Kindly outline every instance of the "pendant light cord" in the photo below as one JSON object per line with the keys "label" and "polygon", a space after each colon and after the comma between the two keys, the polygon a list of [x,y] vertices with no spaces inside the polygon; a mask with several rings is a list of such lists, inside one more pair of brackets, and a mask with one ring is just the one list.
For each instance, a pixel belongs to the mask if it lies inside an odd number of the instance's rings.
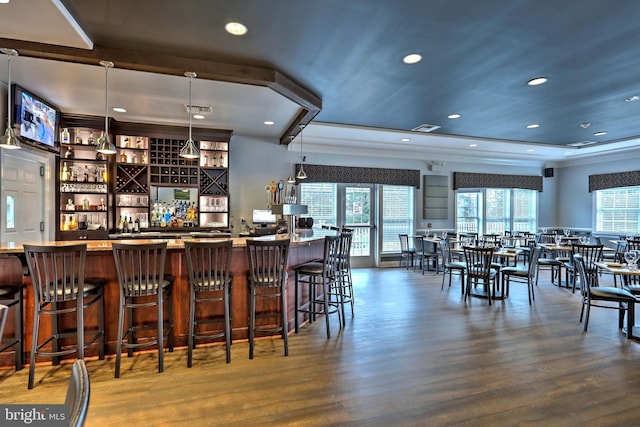
{"label": "pendant light cord", "polygon": [[8,88],[7,86],[8,94],[7,115],[8,121],[7,125],[8,127],[12,127],[11,120],[12,102],[11,93],[11,66],[10,62],[12,58],[13,55],[9,54],[7,54],[8,58]]}
{"label": "pendant light cord", "polygon": [[189,139],[191,142],[192,138],[192,87],[193,75],[189,75],[189,106],[188,110],[189,114]]}

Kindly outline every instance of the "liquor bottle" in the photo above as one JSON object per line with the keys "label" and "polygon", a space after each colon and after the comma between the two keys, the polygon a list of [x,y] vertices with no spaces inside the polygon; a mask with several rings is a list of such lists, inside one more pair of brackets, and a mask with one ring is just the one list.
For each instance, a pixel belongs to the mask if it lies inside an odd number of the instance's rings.
{"label": "liquor bottle", "polygon": [[69,230],[73,230],[77,229],[77,224],[76,220],[75,215],[71,215],[70,218],[69,226]]}
{"label": "liquor bottle", "polygon": [[74,151],[70,144],[69,146],[68,144],[67,149],[64,154],[64,157],[67,158],[73,158],[74,154]]}
{"label": "liquor bottle", "polygon": [[139,218],[136,218],[134,225],[133,232],[137,233],[140,232],[140,222]]}
{"label": "liquor bottle", "polygon": [[123,228],[122,232],[124,233],[128,233],[129,231],[128,222],[126,218],[127,217],[124,217],[123,222]]}
{"label": "liquor bottle", "polygon": [[106,160],[104,154],[100,152],[96,152],[96,160]]}
{"label": "liquor bottle", "polygon": [[217,166],[217,156],[215,152],[213,155],[213,159],[212,166],[215,167]]}
{"label": "liquor bottle", "polygon": [[126,163],[128,162],[128,158],[126,154],[123,150],[121,150],[120,155],[120,162],[122,163]]}
{"label": "liquor bottle", "polygon": [[82,179],[80,179],[84,182],[88,182],[89,180],[89,170],[87,165],[84,166],[84,167]]}
{"label": "liquor bottle", "polygon": [[143,152],[142,155],[142,164],[147,164],[147,156],[146,152]]}
{"label": "liquor bottle", "polygon": [[220,160],[219,163],[220,163],[219,166],[221,167],[225,167],[225,160],[222,154],[221,153],[219,160]]}
{"label": "liquor bottle", "polygon": [[131,215],[129,218],[128,225],[128,229],[130,233],[133,233],[134,231],[134,224],[132,220],[132,219]]}
{"label": "liquor bottle", "polygon": [[204,167],[208,167],[209,166],[208,163],[208,156],[206,153],[203,157],[203,165]]}
{"label": "liquor bottle", "polygon": [[124,221],[122,216],[120,216],[117,226],[117,228],[118,232],[122,233],[124,229]]}
{"label": "liquor bottle", "polygon": [[67,164],[68,163],[64,162],[61,174],[61,181],[67,181],[71,178],[70,177]]}
{"label": "liquor bottle", "polygon": [[136,142],[136,148],[140,149],[144,148],[144,143],[142,137],[137,137]]}
{"label": "liquor bottle", "polygon": [[84,143],[82,137],[79,135],[77,135],[75,139],[75,143],[78,144],[82,144]]}
{"label": "liquor bottle", "polygon": [[89,210],[90,208],[90,204],[89,199],[85,197],[83,200],[82,210]]}
{"label": "liquor bottle", "polygon": [[95,145],[95,141],[94,136],[92,131],[90,131],[89,136],[87,140],[87,144],[90,145]]}
{"label": "liquor bottle", "polygon": [[132,159],[132,163],[138,163],[138,160],[137,153],[134,152],[133,155]]}
{"label": "liquor bottle", "polygon": [[124,143],[124,147],[127,148],[131,148],[131,142],[129,137],[125,137]]}
{"label": "liquor bottle", "polygon": [[63,216],[61,227],[61,230],[64,231],[68,231],[69,229],[68,220],[67,222],[67,217],[68,216],[64,215]]}
{"label": "liquor bottle", "polygon": [[107,169],[105,166],[102,170],[102,180],[103,182],[107,182]]}
{"label": "liquor bottle", "polygon": [[102,177],[102,173],[99,167],[97,165],[94,169],[94,178],[95,182],[101,183],[103,182]]}
{"label": "liquor bottle", "polygon": [[99,210],[104,211],[106,211],[106,206],[104,202],[104,198],[101,198],[100,201]]}
{"label": "liquor bottle", "polygon": [[70,142],[70,134],[67,128],[64,128],[62,134],[62,141],[60,141],[64,144],[69,144]]}

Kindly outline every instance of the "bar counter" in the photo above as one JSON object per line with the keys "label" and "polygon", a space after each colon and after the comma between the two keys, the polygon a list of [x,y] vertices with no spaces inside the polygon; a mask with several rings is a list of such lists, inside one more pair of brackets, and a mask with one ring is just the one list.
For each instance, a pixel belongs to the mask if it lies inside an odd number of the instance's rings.
{"label": "bar counter", "polygon": [[[114,259],[111,246],[112,240],[84,240],[72,241],[33,242],[36,244],[61,246],[76,243],[87,243],[86,277],[97,277],[106,279],[105,298],[106,350],[108,354],[114,354],[116,349],[118,313],[119,287]],[[143,239],[137,238],[129,241],[137,244],[147,242],[167,241],[167,255],[165,274],[174,277],[174,300],[175,320],[174,329],[176,346],[186,346],[188,335],[189,290],[187,266],[183,239]],[[27,361],[32,339],[34,305],[31,281],[24,263],[22,243],[2,242],[0,246],[0,280],[4,283],[23,283],[25,307],[24,311],[25,357]],[[245,341],[248,337],[248,286],[246,274],[248,270],[248,264],[246,252],[246,238],[232,238],[233,244],[231,271],[233,275],[231,312],[232,318],[232,339]],[[291,236],[288,265],[289,273],[287,287],[288,315],[289,331],[293,330],[295,313],[294,300],[294,292],[295,280],[292,268],[308,261],[322,257],[324,236],[336,232],[320,229],[304,230],[304,235]],[[85,312],[85,325],[87,329],[97,326],[97,309],[93,307]],[[13,352],[0,353],[0,366],[13,366]],[[148,315],[136,316],[136,322],[154,319],[155,313],[151,309]],[[262,240],[287,239],[289,235],[277,235],[254,238]],[[69,318],[62,317],[62,325],[76,325],[72,314]],[[42,319],[41,330],[50,331],[50,324],[46,316]],[[211,311],[210,306],[198,308],[198,315],[205,315]],[[85,354],[89,356],[98,354],[94,345],[87,349]],[[276,306],[262,306],[261,311],[267,312],[278,310]],[[7,321],[5,333],[12,334],[12,322]],[[222,306],[215,306],[215,312],[222,314]],[[201,241],[209,241],[214,239],[194,239]],[[128,240],[117,240],[122,243]]]}

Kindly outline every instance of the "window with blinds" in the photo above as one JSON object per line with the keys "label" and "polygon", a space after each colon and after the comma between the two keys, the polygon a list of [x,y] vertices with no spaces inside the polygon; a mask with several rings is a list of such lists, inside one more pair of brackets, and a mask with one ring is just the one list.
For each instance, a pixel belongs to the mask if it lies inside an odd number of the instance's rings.
{"label": "window with blinds", "polygon": [[595,191],[596,217],[596,232],[609,232],[622,235],[627,234],[636,234],[640,233],[640,186],[634,187],[625,187],[600,190]]}
{"label": "window with blinds", "polygon": [[314,219],[314,224],[319,226],[326,225],[337,226],[337,185],[334,183],[304,183],[299,185],[300,191],[300,203],[308,206],[308,212],[307,216]]}
{"label": "window with blinds", "polygon": [[414,208],[414,188],[407,186],[398,186],[384,185],[382,191],[382,253],[393,253],[400,252],[399,234],[413,234]]}
{"label": "window with blinds", "polygon": [[537,227],[537,190],[484,188],[475,190],[457,190],[456,195],[456,228],[458,232],[477,232],[483,234],[501,234],[506,231],[535,232]]}

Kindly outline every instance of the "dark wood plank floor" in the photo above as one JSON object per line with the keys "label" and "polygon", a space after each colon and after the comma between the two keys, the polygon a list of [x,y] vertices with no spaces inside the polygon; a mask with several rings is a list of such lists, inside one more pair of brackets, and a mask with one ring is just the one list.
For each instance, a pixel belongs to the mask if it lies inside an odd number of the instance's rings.
{"label": "dark wood plank floor", "polygon": [[[322,321],[304,327],[300,334],[290,336],[290,357],[283,357],[282,340],[272,339],[257,341],[255,360],[248,360],[248,344],[240,341],[232,346],[232,364],[225,364],[223,346],[197,348],[193,368],[186,369],[186,350],[179,349],[166,357],[164,374],[157,374],[155,353],[123,358],[122,379],[113,379],[114,359],[88,361],[92,384],[88,426],[184,426],[233,425],[242,426],[355,425],[399,426],[492,425],[637,425],[640,421],[640,343],[627,340],[617,329],[616,310],[593,309],[588,334],[579,323],[580,296],[551,285],[547,275],[542,276],[533,307],[528,305],[525,286],[512,285],[510,298],[489,308],[485,300],[475,299],[463,304],[457,279],[451,289],[440,290],[441,275],[416,273],[397,268],[355,270],[356,317],[348,320],[346,328],[339,332],[336,318],[332,320],[333,336],[327,341]],[[71,366],[67,363],[59,367],[37,366],[35,390],[27,391],[27,369],[15,374],[12,370],[0,372],[0,403],[63,403]]]}

